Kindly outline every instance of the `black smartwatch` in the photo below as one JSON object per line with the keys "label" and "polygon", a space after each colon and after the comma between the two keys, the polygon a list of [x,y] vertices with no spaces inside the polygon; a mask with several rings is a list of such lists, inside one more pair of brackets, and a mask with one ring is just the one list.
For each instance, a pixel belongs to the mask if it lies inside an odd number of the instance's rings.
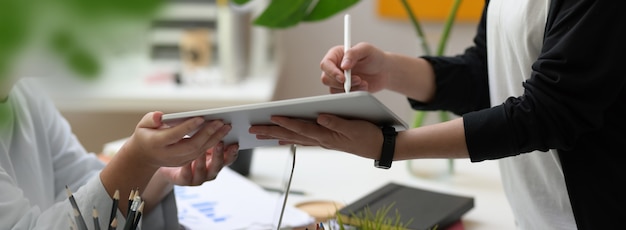
{"label": "black smartwatch", "polygon": [[379,160],[375,160],[375,167],[385,169],[390,169],[393,160],[395,149],[395,145],[397,133],[394,127],[390,126],[382,126],[382,130],[383,138],[384,136],[382,147],[380,158]]}

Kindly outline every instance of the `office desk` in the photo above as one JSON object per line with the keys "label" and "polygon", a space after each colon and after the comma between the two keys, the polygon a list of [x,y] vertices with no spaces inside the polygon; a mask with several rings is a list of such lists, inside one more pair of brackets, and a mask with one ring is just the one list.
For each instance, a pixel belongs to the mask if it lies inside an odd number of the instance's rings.
{"label": "office desk", "polygon": [[[422,177],[413,176],[408,169],[408,161],[394,162],[390,170],[376,169],[371,160],[340,152],[328,150],[317,147],[298,147],[296,157],[296,164],[291,187],[291,191],[303,191],[305,195],[290,194],[288,203],[292,205],[307,201],[328,200],[348,204],[369,193],[391,181],[417,187],[455,194],[473,196],[475,200],[475,206],[463,217],[463,226],[468,230],[515,229],[513,217],[503,192],[500,181],[497,162],[470,163],[469,160],[455,160],[455,175],[446,175],[446,160],[423,160],[413,161],[413,165]],[[290,155],[288,146],[266,147],[254,149],[251,170],[249,179],[264,187],[283,189],[289,172],[290,164]]]}

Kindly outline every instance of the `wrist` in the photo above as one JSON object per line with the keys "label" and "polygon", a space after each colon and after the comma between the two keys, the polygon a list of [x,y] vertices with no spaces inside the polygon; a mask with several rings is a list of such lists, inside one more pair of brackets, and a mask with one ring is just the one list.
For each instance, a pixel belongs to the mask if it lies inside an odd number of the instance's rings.
{"label": "wrist", "polygon": [[419,58],[395,54],[389,54],[387,60],[390,63],[386,65],[389,69],[387,73],[389,73],[388,82],[386,87],[387,89],[401,94],[413,99],[424,102],[428,102],[434,97],[435,89],[436,88],[434,71],[430,63],[423,58]]}
{"label": "wrist", "polygon": [[395,146],[397,133],[394,127],[390,126],[383,126],[381,129],[383,136],[383,141],[381,149],[381,153],[379,159],[375,161],[375,167],[385,169],[389,169],[393,161],[395,153]]}
{"label": "wrist", "polygon": [[123,145],[115,156],[111,161],[116,161],[116,164],[123,168],[136,174],[144,174],[152,176],[160,167],[160,166],[151,162],[145,157],[135,148],[134,149],[131,143],[127,142],[127,143]]}
{"label": "wrist", "polygon": [[[144,162],[140,161],[130,152],[123,147],[110,161],[100,173],[100,178],[109,195],[113,195],[116,190],[119,190],[121,197],[126,197],[131,190],[138,189],[142,192],[146,190],[146,187],[152,177],[158,168],[155,168]],[[125,205],[121,205],[120,208],[125,207]]]}

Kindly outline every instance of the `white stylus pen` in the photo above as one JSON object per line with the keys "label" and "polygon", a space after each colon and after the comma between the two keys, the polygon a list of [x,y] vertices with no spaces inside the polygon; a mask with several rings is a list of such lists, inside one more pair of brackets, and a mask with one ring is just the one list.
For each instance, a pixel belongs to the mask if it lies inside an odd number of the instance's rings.
{"label": "white stylus pen", "polygon": [[[344,56],[346,55],[345,54],[351,46],[350,25],[350,16],[351,15],[347,14],[344,17]],[[351,88],[351,71],[349,68],[348,70],[344,70],[345,80],[344,85],[344,89],[346,93],[349,93]]]}

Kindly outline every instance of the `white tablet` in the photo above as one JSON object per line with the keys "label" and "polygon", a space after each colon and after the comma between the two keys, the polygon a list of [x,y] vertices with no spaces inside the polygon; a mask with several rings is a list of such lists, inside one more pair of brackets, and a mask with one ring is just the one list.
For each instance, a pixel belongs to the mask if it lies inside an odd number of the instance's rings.
{"label": "white tablet", "polygon": [[398,130],[404,130],[408,128],[407,124],[370,93],[362,91],[354,92],[324,95],[275,101],[270,102],[200,110],[176,113],[164,114],[163,121],[167,124],[173,126],[188,118],[202,116],[206,120],[213,120],[220,119],[232,125],[232,129],[224,140],[224,144],[239,143],[240,150],[264,146],[274,146],[279,144],[276,140],[259,140],[253,135],[247,132],[251,125],[272,124],[269,117],[277,115],[305,119],[314,121],[320,113],[333,114],[348,119],[355,119],[366,120],[379,125],[392,125]]}

